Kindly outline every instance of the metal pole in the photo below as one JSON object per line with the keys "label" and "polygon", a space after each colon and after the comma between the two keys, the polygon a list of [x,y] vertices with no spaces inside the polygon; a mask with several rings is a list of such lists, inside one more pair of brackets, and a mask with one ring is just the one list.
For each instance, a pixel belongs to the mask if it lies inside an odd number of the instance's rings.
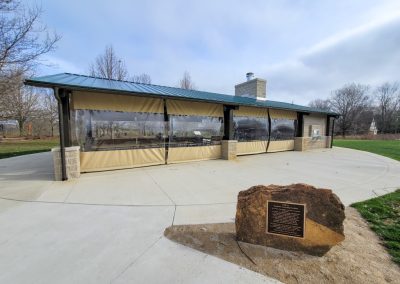
{"label": "metal pole", "polygon": [[234,139],[233,120],[233,110],[235,109],[239,109],[235,106],[224,105],[224,134],[223,139],[226,140],[232,140]]}
{"label": "metal pole", "polygon": [[65,140],[64,129],[63,112],[63,108],[61,99],[59,95],[59,90],[56,86],[53,90],[55,98],[57,99],[58,103],[59,124],[60,142],[61,165],[62,177],[62,181],[64,181],[68,179],[66,171],[65,154]]}
{"label": "metal pole", "polygon": [[335,118],[333,118],[332,125],[331,141],[330,149],[331,148],[333,147],[333,143],[334,131],[335,122]]}
{"label": "metal pole", "polygon": [[165,164],[167,164],[168,160],[169,147],[170,139],[171,135],[172,137],[172,133],[170,133],[170,128],[168,112],[167,108],[167,104],[166,99],[163,100],[164,108],[164,133],[161,134],[165,137],[163,137],[165,151],[165,155],[164,160],[165,158]]}

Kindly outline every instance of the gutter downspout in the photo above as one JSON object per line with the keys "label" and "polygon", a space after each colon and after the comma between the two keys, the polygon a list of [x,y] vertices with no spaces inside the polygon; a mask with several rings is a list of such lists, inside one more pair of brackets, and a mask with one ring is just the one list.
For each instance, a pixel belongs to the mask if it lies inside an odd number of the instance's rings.
{"label": "gutter downspout", "polygon": [[334,116],[332,123],[332,128],[331,139],[331,143],[330,148],[334,147],[333,146],[333,140],[334,132],[335,122],[335,118]]}
{"label": "gutter downspout", "polygon": [[63,124],[64,126],[63,115],[62,102],[60,97],[59,94],[59,88],[55,87],[56,88],[53,88],[54,95],[58,103],[59,124],[60,142],[61,165],[62,177],[62,181],[68,180],[67,173],[66,174],[65,154],[65,140],[64,129]]}
{"label": "gutter downspout", "polygon": [[271,137],[271,123],[270,110],[268,107],[267,111],[268,117],[268,137],[266,151],[267,153],[269,148]]}

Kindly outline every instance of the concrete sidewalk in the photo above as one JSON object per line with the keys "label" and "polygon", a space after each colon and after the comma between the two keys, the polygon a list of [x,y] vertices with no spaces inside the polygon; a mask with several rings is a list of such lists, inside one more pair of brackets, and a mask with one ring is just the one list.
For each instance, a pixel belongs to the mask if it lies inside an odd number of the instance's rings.
{"label": "concrete sidewalk", "polygon": [[217,160],[98,173],[84,174],[79,180],[62,183],[52,181],[51,154],[45,153],[0,160],[0,261],[0,283],[107,283],[111,282],[160,283],[219,283],[223,282],[246,283],[273,282],[273,280],[213,257],[171,242],[163,237],[163,230],[171,224],[186,224],[234,221],[237,192],[257,184],[284,184],[303,182],[322,187],[332,188],[346,204],[389,192],[400,186],[400,163],[390,159],[364,152],[338,148],[305,152],[288,152],[240,157],[236,162]]}

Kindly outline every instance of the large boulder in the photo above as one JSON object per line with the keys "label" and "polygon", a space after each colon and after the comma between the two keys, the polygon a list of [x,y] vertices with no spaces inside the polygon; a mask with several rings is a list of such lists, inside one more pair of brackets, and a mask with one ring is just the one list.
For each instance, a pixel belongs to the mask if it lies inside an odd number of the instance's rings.
{"label": "large boulder", "polygon": [[235,222],[236,228],[237,240],[240,241],[292,251],[302,251],[314,255],[323,255],[333,246],[344,240],[343,223],[345,217],[344,206],[336,195],[330,189],[318,189],[312,186],[304,184],[295,184],[286,186],[271,185],[267,186],[254,186],[247,190],[239,192]]}

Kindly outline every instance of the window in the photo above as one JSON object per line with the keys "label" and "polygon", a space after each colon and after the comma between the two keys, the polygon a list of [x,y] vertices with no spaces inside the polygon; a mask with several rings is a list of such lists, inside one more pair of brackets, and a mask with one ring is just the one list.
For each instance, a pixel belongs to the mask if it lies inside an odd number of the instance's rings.
{"label": "window", "polygon": [[272,141],[287,140],[293,140],[295,136],[295,130],[296,120],[286,119],[271,119],[271,136],[270,140]]}
{"label": "window", "polygon": [[264,140],[264,141],[268,140],[268,118],[259,117],[239,116],[234,116],[233,120],[234,124],[234,139],[240,141],[251,141]]}
{"label": "window", "polygon": [[71,129],[75,129],[74,137],[75,143],[81,146],[82,151],[112,150],[125,149],[150,148],[160,147],[164,147],[165,131],[164,114],[129,112],[106,111],[94,110],[75,110],[73,113],[73,122],[76,126]]}
{"label": "window", "polygon": [[219,117],[200,116],[184,115],[169,115],[169,128],[170,133],[169,142],[169,147],[183,147],[194,146],[217,145],[221,144],[221,141],[224,134],[223,131],[223,118]]}

